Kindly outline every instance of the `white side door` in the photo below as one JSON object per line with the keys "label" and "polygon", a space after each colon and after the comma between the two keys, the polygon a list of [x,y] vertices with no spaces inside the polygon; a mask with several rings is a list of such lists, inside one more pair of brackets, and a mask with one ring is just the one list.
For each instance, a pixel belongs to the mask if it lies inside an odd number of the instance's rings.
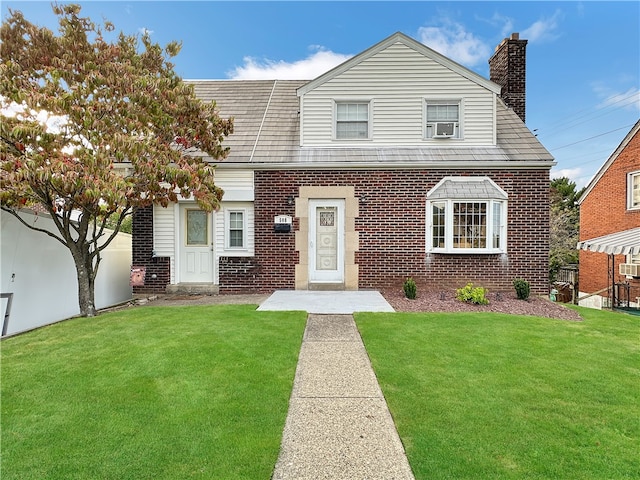
{"label": "white side door", "polygon": [[319,200],[309,200],[309,278],[311,282],[344,283],[344,200]]}
{"label": "white side door", "polygon": [[212,214],[199,209],[197,205],[180,205],[180,278],[179,283],[213,283],[214,279],[213,225]]}

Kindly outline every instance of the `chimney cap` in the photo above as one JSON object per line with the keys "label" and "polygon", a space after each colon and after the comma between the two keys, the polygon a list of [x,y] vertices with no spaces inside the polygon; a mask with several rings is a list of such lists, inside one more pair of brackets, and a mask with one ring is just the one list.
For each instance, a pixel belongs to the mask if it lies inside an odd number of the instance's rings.
{"label": "chimney cap", "polygon": [[510,39],[513,40],[519,40],[519,33],[517,32],[513,32],[511,35]]}

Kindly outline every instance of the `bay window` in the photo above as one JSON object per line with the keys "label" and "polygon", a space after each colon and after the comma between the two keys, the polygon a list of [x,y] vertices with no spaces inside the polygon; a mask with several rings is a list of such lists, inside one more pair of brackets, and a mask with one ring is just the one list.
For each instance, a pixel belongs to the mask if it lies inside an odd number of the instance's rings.
{"label": "bay window", "polygon": [[506,253],[506,214],[507,194],[487,177],[446,177],[427,194],[427,234],[426,243],[428,252],[441,253]]}

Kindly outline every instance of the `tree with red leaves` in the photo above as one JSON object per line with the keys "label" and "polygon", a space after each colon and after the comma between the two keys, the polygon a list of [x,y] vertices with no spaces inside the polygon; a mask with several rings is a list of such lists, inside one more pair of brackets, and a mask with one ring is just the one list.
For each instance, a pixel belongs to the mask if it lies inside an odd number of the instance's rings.
{"label": "tree with red leaves", "polygon": [[[114,238],[123,222],[136,208],[156,204],[165,206],[181,197],[194,198],[205,211],[217,209],[223,193],[214,183],[213,168],[204,158],[224,159],[229,151],[221,143],[233,130],[232,119],[221,119],[214,103],[204,103],[195,96],[192,86],[185,84],[175,72],[170,59],[179,53],[180,43],[173,42],[162,48],[147,36],[114,35],[114,25],[106,21],[102,27],[81,16],[80,5],[52,6],[59,19],[59,34],[30,23],[19,11],[12,11],[0,28],[0,209],[17,217],[27,227],[55,238],[70,250],[77,271],[80,312],[85,316],[95,316],[94,287],[102,252]],[[37,228],[21,220],[20,209],[37,207],[46,211],[53,219],[57,233]]]}

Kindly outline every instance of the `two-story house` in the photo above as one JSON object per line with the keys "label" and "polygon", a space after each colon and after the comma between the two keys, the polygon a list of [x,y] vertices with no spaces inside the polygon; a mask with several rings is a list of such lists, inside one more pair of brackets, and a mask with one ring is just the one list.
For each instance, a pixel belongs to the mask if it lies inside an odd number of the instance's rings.
{"label": "two-story house", "polygon": [[231,148],[229,158],[217,163],[216,182],[225,192],[220,211],[204,213],[188,198],[167,208],[158,207],[138,210],[134,217],[134,264],[146,267],[145,283],[136,292],[197,287],[224,293],[269,292],[278,289],[398,289],[410,275],[421,288],[444,290],[461,287],[470,282],[498,291],[511,291],[513,278],[528,279],[535,294],[548,293],[549,205],[549,172],[554,159],[525,126],[525,55],[527,41],[514,34],[499,45],[490,61],[491,81],[401,33],[396,33],[312,81],[193,81],[197,95],[206,100],[215,100],[223,117],[234,117],[235,131],[224,143]]}
{"label": "two-story house", "polygon": [[597,308],[613,306],[638,306],[640,302],[640,119],[591,180],[578,202],[580,206],[579,276],[580,282],[579,305]]}

